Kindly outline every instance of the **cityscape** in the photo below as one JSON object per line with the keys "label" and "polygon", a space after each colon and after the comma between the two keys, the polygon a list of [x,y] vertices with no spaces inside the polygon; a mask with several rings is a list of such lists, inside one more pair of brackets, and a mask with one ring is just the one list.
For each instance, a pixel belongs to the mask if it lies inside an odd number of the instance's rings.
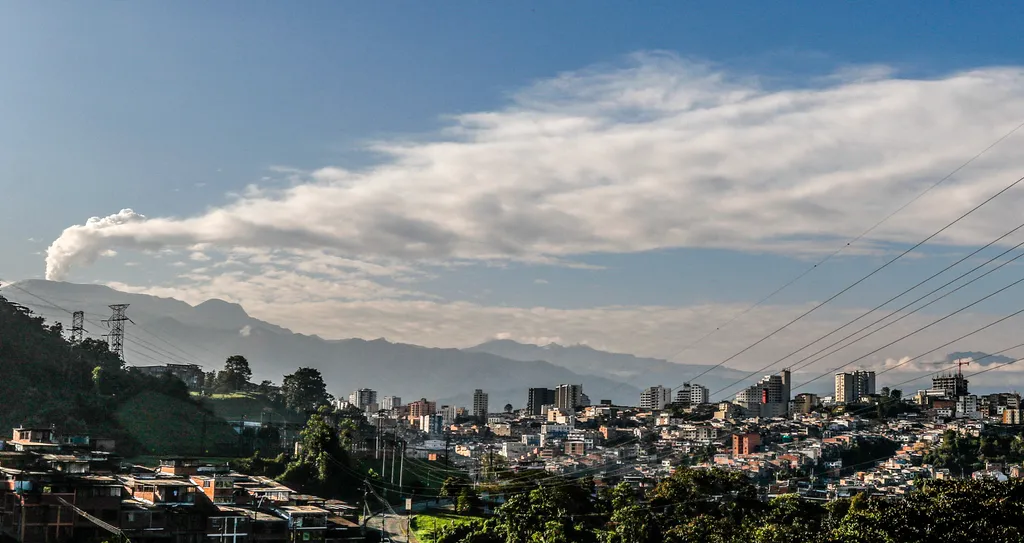
{"label": "cityscape", "polygon": [[1024,543],[1024,340],[1024,152],[1024,3],[537,1],[494,2],[216,1],[69,3],[0,0],[0,520],[2,543]]}

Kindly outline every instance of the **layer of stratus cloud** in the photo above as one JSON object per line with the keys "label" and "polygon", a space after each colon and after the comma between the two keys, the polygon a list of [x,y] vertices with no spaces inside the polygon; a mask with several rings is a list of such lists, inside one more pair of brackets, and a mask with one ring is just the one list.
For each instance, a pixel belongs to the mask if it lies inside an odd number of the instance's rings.
{"label": "layer of stratus cloud", "polygon": [[[427,140],[377,142],[372,146],[386,158],[375,166],[356,171],[333,166],[308,173],[304,181],[285,189],[252,189],[223,207],[190,218],[148,218],[129,210],[67,228],[47,251],[47,278],[59,279],[110,249],[186,248],[190,246],[323,249],[363,259],[561,259],[587,253],[623,253],[675,247],[710,247],[802,253],[856,235],[1024,120],[1024,68],[992,68],[956,73],[933,79],[901,79],[880,71],[861,71],[781,87],[660,54],[642,54],[621,65],[567,73],[521,90],[503,108],[452,117],[450,125]],[[872,234],[872,241],[916,241],[1023,173],[1018,139],[1004,143]],[[1005,220],[1024,200],[1024,190],[1005,195],[977,220],[944,233],[937,242],[966,245],[989,241],[1008,228]]]}

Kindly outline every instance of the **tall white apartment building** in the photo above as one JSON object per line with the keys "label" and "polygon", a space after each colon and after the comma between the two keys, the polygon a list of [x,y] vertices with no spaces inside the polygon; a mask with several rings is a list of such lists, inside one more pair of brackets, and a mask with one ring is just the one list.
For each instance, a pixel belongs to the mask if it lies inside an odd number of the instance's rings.
{"label": "tall white apartment building", "polygon": [[671,401],[671,389],[658,385],[646,389],[641,392],[640,401],[640,409],[657,410],[664,409]]}

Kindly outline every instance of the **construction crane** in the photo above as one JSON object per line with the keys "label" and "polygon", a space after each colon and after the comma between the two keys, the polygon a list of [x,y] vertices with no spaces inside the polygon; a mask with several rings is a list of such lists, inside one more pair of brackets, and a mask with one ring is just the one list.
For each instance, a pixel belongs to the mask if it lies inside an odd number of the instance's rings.
{"label": "construction crane", "polygon": [[962,371],[962,367],[970,364],[972,359],[968,358],[966,359],[960,358],[955,361],[955,363],[957,366],[957,372],[959,377],[963,377]]}

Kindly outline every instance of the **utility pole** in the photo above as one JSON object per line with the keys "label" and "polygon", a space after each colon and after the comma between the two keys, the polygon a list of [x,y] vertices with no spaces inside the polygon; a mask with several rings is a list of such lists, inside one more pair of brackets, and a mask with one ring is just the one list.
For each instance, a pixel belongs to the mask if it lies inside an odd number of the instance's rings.
{"label": "utility pole", "polygon": [[403,488],[404,465],[404,461],[406,450],[406,442],[403,438],[402,445],[402,454],[400,463],[399,482],[400,492],[404,492]]}
{"label": "utility pole", "polygon": [[[382,450],[382,469],[380,474],[382,483],[385,481],[386,469],[386,439],[385,442],[385,446]],[[384,492],[386,496],[387,491],[387,487],[384,487]],[[383,438],[387,436],[382,436]]]}
{"label": "utility pole", "polygon": [[125,314],[128,304],[113,304],[108,307],[112,310],[112,316],[104,321],[110,329],[110,333],[107,336],[110,350],[118,356],[124,362],[124,321],[132,322]]}
{"label": "utility pole", "polygon": [[394,438],[392,441],[392,455],[391,472],[391,476],[390,481],[392,485],[394,484],[395,466],[395,448],[396,444]]}
{"label": "utility pole", "polygon": [[445,433],[445,468],[447,469],[449,466],[449,459],[450,437],[450,433],[446,428]]}

